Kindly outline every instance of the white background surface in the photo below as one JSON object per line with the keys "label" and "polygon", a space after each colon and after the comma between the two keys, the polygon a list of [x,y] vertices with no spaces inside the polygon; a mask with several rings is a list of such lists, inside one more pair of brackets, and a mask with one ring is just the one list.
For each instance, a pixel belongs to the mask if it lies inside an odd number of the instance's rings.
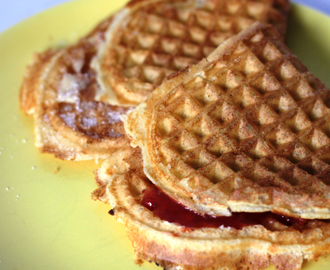
{"label": "white background surface", "polygon": [[[17,23],[35,14],[59,4],[69,1],[67,0],[0,0],[0,32],[1,32],[12,26]],[[330,16],[330,0],[295,0],[292,2],[300,3],[308,6],[323,12]],[[114,0],[108,0],[111,1],[116,1]],[[74,1],[80,1],[76,0]]]}

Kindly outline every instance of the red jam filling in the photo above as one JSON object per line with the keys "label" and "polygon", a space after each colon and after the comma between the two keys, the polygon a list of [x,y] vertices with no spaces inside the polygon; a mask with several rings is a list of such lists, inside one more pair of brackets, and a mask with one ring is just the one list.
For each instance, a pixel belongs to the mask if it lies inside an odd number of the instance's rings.
{"label": "red jam filling", "polygon": [[142,205],[152,211],[155,215],[161,219],[172,223],[176,223],[189,228],[203,228],[201,227],[217,228],[222,226],[227,227],[231,227],[237,229],[241,229],[246,226],[253,225],[261,225],[272,222],[270,221],[275,220],[287,226],[298,225],[302,225],[307,222],[307,220],[279,215],[269,212],[261,213],[232,213],[232,216],[215,216],[197,213],[191,210],[180,203],[175,201],[155,187],[145,191],[143,196]]}

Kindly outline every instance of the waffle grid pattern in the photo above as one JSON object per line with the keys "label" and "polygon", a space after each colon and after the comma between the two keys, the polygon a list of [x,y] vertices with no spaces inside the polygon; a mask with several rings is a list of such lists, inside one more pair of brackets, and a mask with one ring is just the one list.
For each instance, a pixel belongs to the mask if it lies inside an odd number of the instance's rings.
{"label": "waffle grid pattern", "polygon": [[180,85],[157,104],[154,122],[156,126],[154,135],[155,143],[160,145],[158,152],[159,162],[164,164],[178,181],[186,180],[190,187],[205,190],[213,190],[215,186],[228,195],[240,188],[249,187],[276,187],[289,194],[324,194],[328,192],[330,183],[330,111],[328,107],[329,91],[320,81],[311,75],[298,59],[277,41],[267,37],[267,29],[245,39],[238,44],[234,52],[224,56],[220,61],[210,63],[201,74],[190,81]]}
{"label": "waffle grid pattern", "polygon": [[189,65],[197,62],[211,53],[223,41],[244,29],[254,22],[258,20],[264,23],[272,23],[278,27],[284,36],[286,21],[284,14],[287,10],[288,5],[287,1],[270,1],[266,0],[260,1],[226,1],[208,0],[203,8],[193,9],[185,8],[183,2],[163,4],[157,3],[148,5],[139,9],[127,23],[116,41],[111,43],[119,45],[112,46],[109,59],[113,59],[113,65],[122,70],[122,74],[129,79],[134,79],[134,89],[145,89],[147,84],[159,85],[165,77],[174,72],[182,69]]}

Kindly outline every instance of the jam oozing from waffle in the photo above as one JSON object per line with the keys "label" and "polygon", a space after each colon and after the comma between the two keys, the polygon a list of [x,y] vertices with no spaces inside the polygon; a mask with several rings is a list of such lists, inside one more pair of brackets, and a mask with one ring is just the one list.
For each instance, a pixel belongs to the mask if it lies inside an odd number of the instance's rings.
{"label": "jam oozing from waffle", "polygon": [[144,191],[142,202],[142,205],[152,211],[155,215],[161,219],[172,223],[176,223],[189,228],[198,228],[207,227],[211,228],[226,227],[231,227],[237,229],[241,229],[246,226],[253,225],[264,225],[271,222],[277,221],[284,225],[289,226],[295,225],[300,226],[304,225],[308,220],[279,215],[270,212],[260,213],[232,213],[232,216],[215,216],[204,214],[204,215],[193,211],[171,198],[155,187]]}

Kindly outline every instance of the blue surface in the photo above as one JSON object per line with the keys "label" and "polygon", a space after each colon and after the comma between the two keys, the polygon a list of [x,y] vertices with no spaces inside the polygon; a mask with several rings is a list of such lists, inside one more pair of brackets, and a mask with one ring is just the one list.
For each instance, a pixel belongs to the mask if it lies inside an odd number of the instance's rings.
{"label": "blue surface", "polygon": [[[1,32],[19,22],[35,14],[59,4],[69,1],[67,0],[0,0],[0,7],[1,5],[0,14],[0,32]],[[330,16],[330,0],[295,0],[292,2],[303,4],[327,14]],[[108,0],[113,1],[115,0]]]}
{"label": "blue surface", "polygon": [[293,2],[305,5],[318,10],[330,16],[330,0],[292,0],[292,2]]}

